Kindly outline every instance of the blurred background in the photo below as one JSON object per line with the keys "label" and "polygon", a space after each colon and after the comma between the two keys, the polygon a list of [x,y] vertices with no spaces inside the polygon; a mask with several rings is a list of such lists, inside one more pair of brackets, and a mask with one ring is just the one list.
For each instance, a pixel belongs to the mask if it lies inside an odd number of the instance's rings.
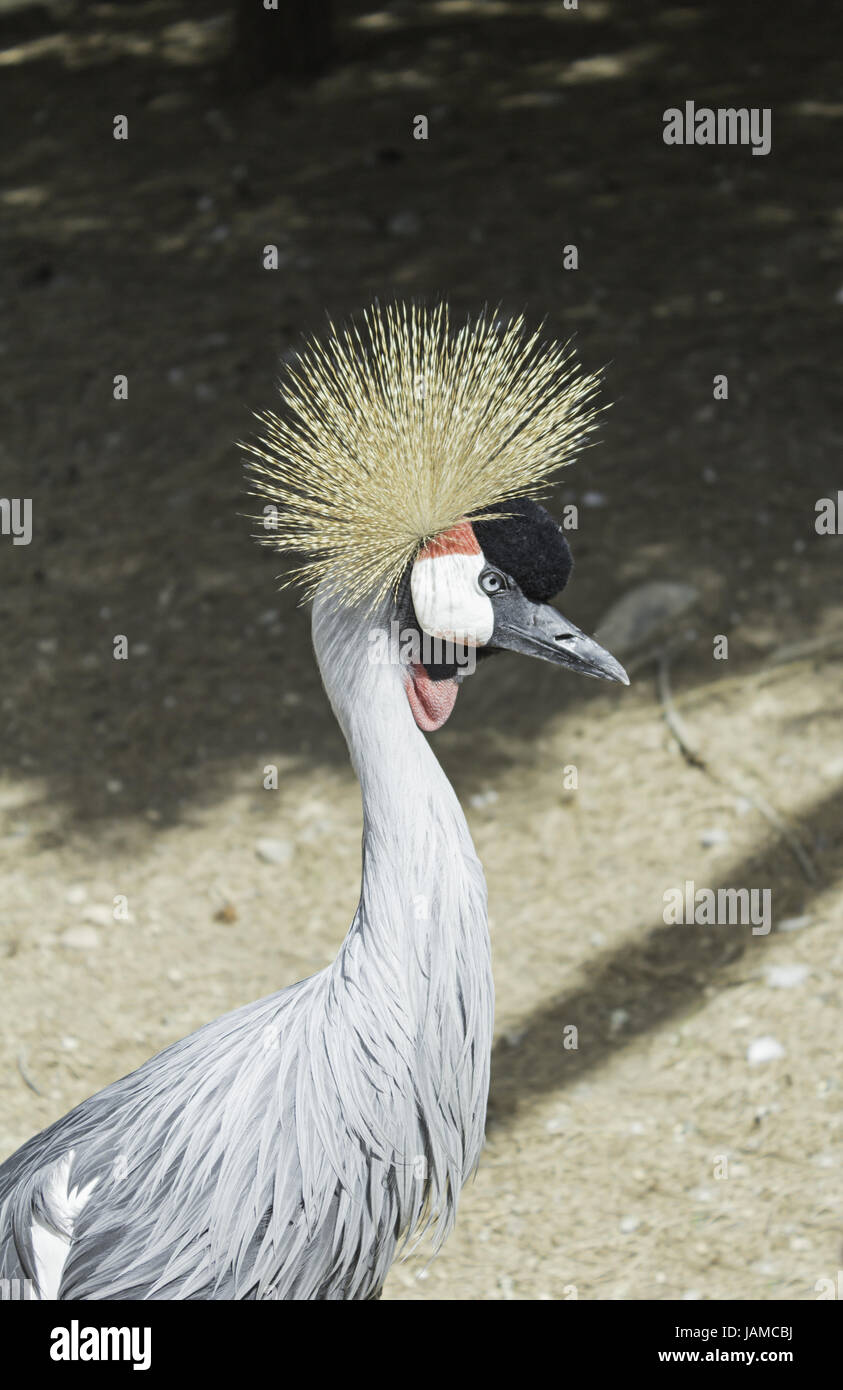
{"label": "blurred background", "polygon": [[[628,692],[504,658],[480,668],[434,745],[465,806],[488,879],[498,1008],[487,1152],[442,1256],[395,1266],[385,1297],[403,1299],[812,1299],[841,1266],[841,1111],[843,506],[835,534],[817,534],[817,501],[841,498],[840,321],[843,315],[840,10],[829,2],[767,7],[731,0],[676,6],[644,0],[438,0],[434,3],[281,3],[278,16],[233,3],[20,4],[0,3],[2,495],[33,499],[31,544],[0,535],[0,612],[4,641],[0,759],[0,1154],[204,1021],[320,969],[333,958],[357,904],[360,828],[359,794],[311,657],[308,613],[277,588],[278,561],[253,544],[237,442],[274,401],[279,362],[309,333],[381,296],[448,297],[457,316],[496,304],[575,342],[585,368],[607,367],[600,439],[559,482],[554,504],[578,507],[566,616],[605,637],[634,677]],[[698,106],[771,108],[773,148],[665,146],[662,113],[692,99]],[[664,893],[684,885],[771,890],[773,928],[664,924]],[[115,635],[128,636],[129,660],[112,659]],[[113,399],[114,375],[128,377],[128,399]],[[114,116],[127,116],[128,140],[113,139]],[[263,269],[265,246],[278,247],[278,269]],[[278,766],[278,790],[263,788],[267,765]]]}

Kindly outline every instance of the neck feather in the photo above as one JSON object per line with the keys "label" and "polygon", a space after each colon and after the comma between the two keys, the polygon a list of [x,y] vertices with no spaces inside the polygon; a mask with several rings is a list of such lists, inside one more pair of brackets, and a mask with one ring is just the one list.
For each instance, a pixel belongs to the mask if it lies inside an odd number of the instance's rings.
{"label": "neck feather", "polygon": [[459,802],[422,732],[416,727],[405,691],[402,666],[370,659],[379,646],[370,633],[387,630],[396,613],[389,602],[372,615],[337,606],[317,595],[313,615],[314,644],[325,686],[344,734],[362,790],[364,821],[363,879],[360,902],[352,927],[334,966],[333,985],[344,1008],[356,1007],[355,1025],[366,1030],[374,1057],[388,1056],[393,1071],[399,1054],[404,1058],[432,1146],[447,1166],[450,1185],[460,1185],[477,1161],[483,1138],[493,1022],[493,994],[487,926],[485,882]]}
{"label": "neck feather", "polygon": [[368,890],[391,888],[395,896],[388,916],[393,927],[396,910],[401,922],[424,920],[422,900],[438,897],[447,885],[482,876],[460,803],[426,739],[415,724],[405,690],[403,666],[393,659],[394,644],[376,640],[379,633],[389,633],[395,610],[387,601],[373,616],[316,599],[313,617],[314,644],[324,684],[347,742],[363,796],[365,854],[363,888],[364,905]]}

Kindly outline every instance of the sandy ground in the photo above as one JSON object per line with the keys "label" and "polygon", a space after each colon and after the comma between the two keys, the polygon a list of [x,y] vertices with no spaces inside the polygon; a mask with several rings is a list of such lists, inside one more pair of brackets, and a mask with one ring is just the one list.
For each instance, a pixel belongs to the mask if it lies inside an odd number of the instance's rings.
{"label": "sandy ground", "polygon": [[[252,545],[236,448],[255,410],[271,404],[277,360],[306,331],[383,293],[448,294],[459,311],[498,301],[576,339],[586,367],[609,363],[601,445],[584,456],[556,494],[581,506],[567,616],[592,631],[613,602],[649,580],[679,580],[698,589],[697,603],[670,631],[672,697],[706,766],[689,763],[665,721],[653,660],[638,650],[628,692],[502,657],[469,681],[435,747],[463,800],[488,876],[498,1008],[487,1150],[448,1246],[431,1265],[420,1254],[395,1268],[384,1296],[395,1299],[812,1299],[841,1266],[841,948],[843,537],[816,535],[815,502],[840,486],[841,418],[834,414],[842,279],[835,37],[808,5],[757,30],[739,7],[584,4],[579,15],[548,5],[456,4],[349,7],[340,62],[310,89],[233,94],[215,73],[225,26],[171,3],[101,6],[41,31],[0,31],[7,141],[2,180],[2,494],[33,497],[33,544],[1,543],[4,662],[0,778],[0,1154],[203,1021],[321,968],[335,953],[357,901],[360,828],[358,792],[310,655],[307,614],[275,591],[273,559]],[[662,109],[702,93],[711,104],[774,106],[774,152],[756,159],[746,149],[667,151],[660,138]],[[663,894],[684,884],[771,889],[774,929],[664,925]],[[277,274],[260,269],[260,249],[272,241],[282,250]],[[431,140],[411,140],[415,113],[430,113]],[[129,114],[130,141],[111,140],[113,114]],[[562,271],[562,246],[578,243],[581,270]],[[262,838],[281,841],[278,865],[256,854]],[[729,401],[712,401],[714,373],[729,374]],[[114,373],[128,374],[129,400],[111,400]],[[130,660],[111,659],[117,633],[129,635]],[[729,660],[712,659],[716,635],[729,636]],[[279,766],[278,790],[262,788],[268,763]],[[750,1062],[763,1038],[778,1056]]]}

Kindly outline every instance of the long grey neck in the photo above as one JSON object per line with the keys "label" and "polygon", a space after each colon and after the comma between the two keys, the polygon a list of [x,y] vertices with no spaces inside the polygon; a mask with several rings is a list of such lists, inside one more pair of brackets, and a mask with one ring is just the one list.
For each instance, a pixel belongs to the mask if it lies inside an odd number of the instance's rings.
{"label": "long grey neck", "polygon": [[361,906],[365,915],[380,932],[404,936],[410,923],[433,922],[444,931],[459,925],[456,921],[441,922],[431,910],[435,904],[456,906],[467,876],[471,889],[482,883],[482,875],[461,807],[427,740],[415,725],[405,691],[403,669],[390,649],[383,659],[387,638],[378,643],[369,634],[388,633],[393,611],[387,603],[372,617],[351,609],[340,609],[317,597],[313,614],[314,643],[323,681],[344,734],[362,790],[365,852]]}
{"label": "long grey neck", "polygon": [[364,820],[363,882],[357,915],[334,966],[334,988],[382,1013],[390,1039],[374,1037],[374,1046],[404,1048],[412,1056],[421,1107],[451,1111],[463,1151],[457,1167],[472,1168],[482,1143],[493,1021],[493,996],[487,928],[485,882],[459,802],[423,734],[416,727],[405,692],[403,668],[394,659],[372,660],[379,651],[369,634],[389,631],[395,608],[387,601],[373,616],[337,605],[318,594],[313,609],[314,645],[326,690],[345,736],[362,791]]}

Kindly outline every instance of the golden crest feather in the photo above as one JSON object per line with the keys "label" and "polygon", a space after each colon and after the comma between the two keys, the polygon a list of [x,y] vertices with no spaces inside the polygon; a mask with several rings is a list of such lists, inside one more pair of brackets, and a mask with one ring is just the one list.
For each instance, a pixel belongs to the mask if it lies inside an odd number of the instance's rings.
{"label": "golden crest feather", "polygon": [[394,590],[421,547],[468,516],[483,517],[490,507],[517,496],[536,495],[585,444],[599,410],[593,403],[601,375],[582,375],[570,346],[541,340],[540,331],[528,334],[522,316],[503,323],[484,313],[453,331],[445,303],[432,308],[399,303],[366,310],[361,323],[330,329],[324,341],[312,338],[288,367],[280,388],[285,413],[257,415],[264,432],[256,443],[244,443],[255,494],[265,499],[261,541],[277,549],[305,557],[283,580],[302,583],[309,597],[322,584],[343,603],[375,602]]}

